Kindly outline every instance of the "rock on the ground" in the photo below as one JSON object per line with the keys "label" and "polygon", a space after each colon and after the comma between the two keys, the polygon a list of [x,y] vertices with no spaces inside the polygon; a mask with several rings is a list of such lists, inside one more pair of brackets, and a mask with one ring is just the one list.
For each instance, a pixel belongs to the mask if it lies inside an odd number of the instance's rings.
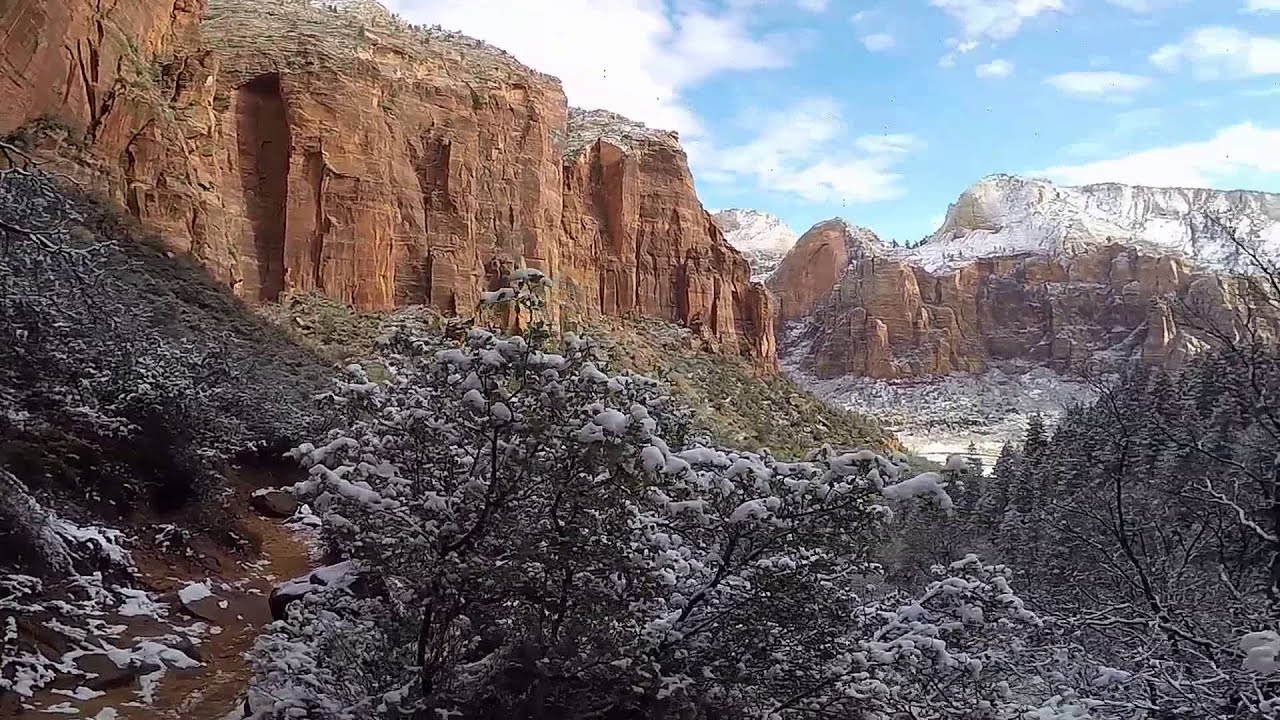
{"label": "rock on the ground", "polygon": [[130,686],[136,682],[139,677],[162,669],[160,663],[147,660],[132,660],[124,665],[118,665],[103,653],[84,655],[76,659],[76,666],[83,672],[93,676],[82,681],[82,685],[93,690],[102,691]]}
{"label": "rock on the ground", "polygon": [[281,490],[271,489],[255,491],[251,497],[250,502],[252,508],[261,514],[270,517],[285,519],[292,517],[299,507],[299,503],[295,497]]}
{"label": "rock on the ground", "polygon": [[269,605],[273,619],[280,620],[285,618],[289,604],[319,589],[334,590],[348,589],[357,583],[359,576],[352,561],[344,561],[332,565],[320,568],[306,575],[291,580],[276,587],[269,597]]}

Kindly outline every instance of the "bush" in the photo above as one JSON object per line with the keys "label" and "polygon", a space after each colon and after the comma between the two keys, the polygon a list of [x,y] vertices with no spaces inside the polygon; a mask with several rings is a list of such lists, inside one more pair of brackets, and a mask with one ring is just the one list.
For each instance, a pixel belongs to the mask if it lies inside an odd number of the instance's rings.
{"label": "bush", "polygon": [[[1019,712],[1033,695],[1049,696],[1049,682],[1015,667],[1024,638],[1039,632],[1040,620],[1013,595],[1005,568],[986,566],[972,556],[940,569],[918,597],[880,587],[874,555],[895,505],[926,494],[948,509],[945,475],[903,476],[905,457],[822,449],[801,463],[716,447],[690,433],[689,413],[656,381],[634,374],[611,375],[597,346],[569,335],[556,353],[543,328],[533,322],[524,336],[507,338],[472,328],[459,346],[442,349],[412,332],[394,333],[377,364],[391,370],[388,383],[372,383],[361,365],[353,365],[324,401],[346,413],[344,425],[291,453],[310,473],[295,489],[323,516],[325,537],[348,554],[364,580],[362,593],[334,581],[289,606],[289,618],[274,625],[252,653],[256,676],[250,695],[257,717],[347,717],[582,718],[863,716],[976,717],[983,711]],[[515,290],[496,299],[536,309],[541,276],[525,274]]]}

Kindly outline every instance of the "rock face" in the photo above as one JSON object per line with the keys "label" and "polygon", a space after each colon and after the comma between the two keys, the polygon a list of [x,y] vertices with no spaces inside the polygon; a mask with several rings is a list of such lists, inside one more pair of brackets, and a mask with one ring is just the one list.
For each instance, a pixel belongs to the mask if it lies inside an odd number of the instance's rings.
{"label": "rock face", "polygon": [[1241,238],[1270,262],[1280,261],[1280,195],[1259,192],[1132,186],[1113,183],[1061,188],[1046,181],[994,174],[970,187],[950,206],[942,227],[910,254],[915,262],[935,271],[964,264],[970,260],[1028,254],[1071,255],[1086,254],[1113,242],[1136,248],[1145,255],[1179,257],[1207,270],[1246,272],[1254,265],[1231,238]]}
{"label": "rock face", "polygon": [[800,237],[768,279],[767,284],[775,294],[778,320],[784,323],[797,321],[809,315],[819,303],[829,296],[852,262],[874,252],[881,240],[869,230],[852,225],[839,217],[816,224]]}
{"label": "rock face", "polygon": [[759,211],[740,209],[729,209],[714,214],[713,219],[731,245],[746,255],[751,265],[754,280],[764,281],[776,268],[786,254],[798,240],[796,233],[779,218]]}
{"label": "rock face", "polygon": [[763,286],[749,281],[751,270],[748,261],[725,241],[723,234],[697,199],[685,155],[673,134],[651,130],[608,112],[570,110],[563,193],[565,242],[560,276],[568,298],[577,307],[589,307],[609,315],[635,314],[677,320],[712,337],[737,341],[745,354],[766,358],[774,357],[770,302]]}
{"label": "rock face", "polygon": [[0,4],[0,111],[0,135],[5,135],[39,118],[53,118],[69,127],[109,157],[116,157],[135,132],[151,120],[149,96],[154,75],[162,71],[172,50],[190,40],[202,15],[203,0],[121,0],[109,4],[95,0],[21,0]]}
{"label": "rock face", "polygon": [[[75,0],[39,0],[38,9],[4,9],[4,28],[27,27],[21,36],[7,35],[2,82],[24,89],[19,103],[0,116],[7,131],[47,115],[84,129],[114,193],[137,215],[250,301],[273,300],[285,291],[317,291],[367,310],[423,303],[452,314],[473,314],[481,292],[501,286],[515,266],[536,267],[555,279],[549,310],[553,322],[596,313],[649,315],[699,328],[710,345],[771,361],[774,350],[767,292],[751,283],[749,265],[724,239],[696,197],[685,157],[675,137],[606,113],[571,113],[558,80],[529,69],[502,51],[462,35],[407,25],[370,0],[336,2],[223,0],[122,1],[96,15]],[[74,89],[79,66],[70,50],[88,38],[122,53],[129,37],[144,39],[135,54],[156,92],[140,93],[118,133],[92,102],[70,103],[74,95],[23,79],[59,75]],[[85,51],[116,73],[95,72],[96,96],[128,97],[127,63]],[[40,38],[24,56],[19,40]],[[103,23],[121,28],[119,37],[99,30]]]}
{"label": "rock face", "polygon": [[1245,254],[1225,237],[1235,227],[1254,253],[1273,258],[1279,242],[1280,197],[1263,194],[1100,186],[1060,189],[1043,182],[997,177],[969,189],[951,209],[941,230],[917,249],[887,248],[867,233],[838,220],[821,223],[803,236],[768,282],[778,299],[778,320],[787,326],[788,352],[821,377],[851,374],[888,379],[924,377],[961,371],[976,372],[1007,360],[1028,361],[1061,370],[1078,369],[1087,363],[1136,357],[1173,367],[1205,344],[1195,328],[1180,324],[1172,308],[1181,305],[1222,309],[1240,289],[1240,282],[1227,271],[1238,268]]}

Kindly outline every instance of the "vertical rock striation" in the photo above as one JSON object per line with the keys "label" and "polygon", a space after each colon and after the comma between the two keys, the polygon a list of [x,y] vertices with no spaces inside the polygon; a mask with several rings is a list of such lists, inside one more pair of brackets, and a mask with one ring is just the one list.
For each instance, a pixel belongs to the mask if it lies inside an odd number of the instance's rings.
{"label": "vertical rock striation", "polygon": [[[1182,306],[1214,313],[1234,302],[1243,288],[1235,272],[1245,270],[1250,253],[1272,263],[1280,254],[1280,196],[1258,193],[1152,188],[1106,185],[1061,189],[1046,182],[996,175],[965,191],[950,209],[942,228],[917,249],[891,248],[839,219],[818,224],[801,238],[768,281],[778,300],[778,313],[802,365],[825,377],[851,374],[887,379],[911,378],[980,371],[1009,360],[1069,370],[1095,363],[1137,358],[1172,367],[1207,343],[1201,331],[1173,310]],[[1258,318],[1254,322],[1274,324],[1274,319]]]}
{"label": "vertical rock striation", "polygon": [[68,125],[95,150],[111,189],[137,215],[250,301],[273,300],[285,291],[317,291],[367,310],[423,303],[449,313],[473,313],[481,292],[502,284],[517,265],[541,268],[558,282],[549,310],[554,321],[577,314],[639,314],[697,327],[710,345],[772,362],[772,322],[766,290],[751,281],[747,261],[728,245],[697,199],[685,156],[675,137],[605,112],[570,112],[558,80],[530,69],[502,51],[463,35],[407,25],[371,0],[258,2],[250,0],[120,0],[105,8],[75,0],[6,4],[0,17],[5,63],[0,80],[18,100],[0,111],[0,130],[9,131],[49,115]]}

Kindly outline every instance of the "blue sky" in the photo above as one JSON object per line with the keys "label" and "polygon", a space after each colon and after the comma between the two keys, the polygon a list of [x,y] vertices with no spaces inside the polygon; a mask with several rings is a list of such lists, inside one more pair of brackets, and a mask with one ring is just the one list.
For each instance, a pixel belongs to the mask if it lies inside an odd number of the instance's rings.
{"label": "blue sky", "polygon": [[670,0],[392,0],[392,7],[416,22],[438,23],[502,46],[529,65],[562,78],[571,104],[611,109],[653,126],[679,130],[690,157],[699,193],[708,208],[746,207],[778,214],[798,231],[837,214],[889,238],[914,240],[932,231],[948,205],[970,183],[993,172],[1036,174],[1069,184],[1106,181],[1280,191],[1280,0]]}

